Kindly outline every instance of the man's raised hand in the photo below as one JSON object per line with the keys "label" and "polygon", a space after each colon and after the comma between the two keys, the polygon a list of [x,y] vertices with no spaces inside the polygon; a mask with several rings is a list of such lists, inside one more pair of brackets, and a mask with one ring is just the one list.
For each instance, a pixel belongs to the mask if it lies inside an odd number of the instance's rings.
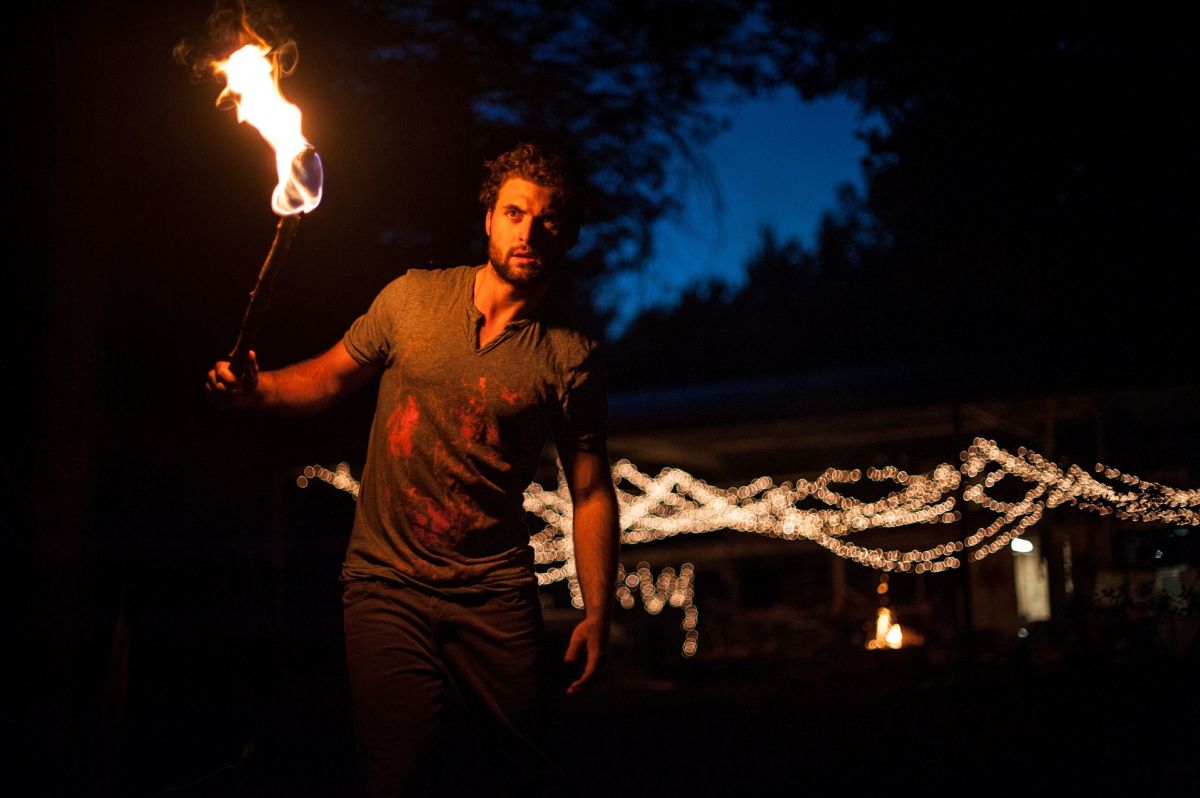
{"label": "man's raised hand", "polygon": [[234,371],[229,361],[223,360],[217,361],[212,369],[208,370],[205,388],[208,395],[220,406],[233,409],[249,406],[255,396],[258,388],[259,374],[255,352],[251,350],[248,354],[248,368],[245,374],[239,375]]}

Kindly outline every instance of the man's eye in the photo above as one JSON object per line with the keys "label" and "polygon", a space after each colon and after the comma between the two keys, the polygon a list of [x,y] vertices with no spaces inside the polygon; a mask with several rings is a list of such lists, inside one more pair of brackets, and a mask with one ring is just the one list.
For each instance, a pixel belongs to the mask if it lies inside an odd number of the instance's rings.
{"label": "man's eye", "polygon": [[515,221],[520,219],[522,215],[520,211],[511,208],[506,211],[506,216],[511,220]]}
{"label": "man's eye", "polygon": [[552,232],[557,231],[559,225],[559,221],[557,218],[550,217],[542,219],[542,224],[545,229]]}

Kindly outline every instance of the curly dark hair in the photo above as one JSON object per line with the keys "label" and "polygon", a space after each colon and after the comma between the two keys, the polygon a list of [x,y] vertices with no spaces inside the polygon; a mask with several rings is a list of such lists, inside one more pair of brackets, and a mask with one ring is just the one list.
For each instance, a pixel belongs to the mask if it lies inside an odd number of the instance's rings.
{"label": "curly dark hair", "polygon": [[493,160],[485,162],[486,175],[479,194],[479,200],[485,211],[492,211],[497,200],[499,189],[508,178],[518,178],[557,189],[561,192],[565,216],[578,225],[580,215],[576,186],[577,181],[565,157],[559,152],[531,143],[522,143],[503,153]]}

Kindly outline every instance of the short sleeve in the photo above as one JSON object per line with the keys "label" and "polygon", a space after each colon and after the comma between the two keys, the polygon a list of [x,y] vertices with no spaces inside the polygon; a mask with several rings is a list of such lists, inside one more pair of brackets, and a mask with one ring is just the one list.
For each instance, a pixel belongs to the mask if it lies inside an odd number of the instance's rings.
{"label": "short sleeve", "polygon": [[607,381],[602,357],[598,349],[593,346],[584,360],[578,367],[572,370],[565,384],[561,404],[561,414],[556,418],[553,431],[558,451],[579,451],[594,452],[603,450],[607,436]]}
{"label": "short sleeve", "polygon": [[367,312],[354,321],[343,337],[344,346],[352,358],[361,365],[386,364],[391,356],[394,338],[393,322],[397,317],[397,306],[402,289],[403,276],[391,283],[382,290],[372,303]]}

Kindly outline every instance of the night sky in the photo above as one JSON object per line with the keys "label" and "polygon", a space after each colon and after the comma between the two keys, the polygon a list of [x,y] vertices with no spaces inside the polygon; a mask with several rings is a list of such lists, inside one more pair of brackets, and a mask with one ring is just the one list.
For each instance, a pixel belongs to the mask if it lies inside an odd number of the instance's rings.
{"label": "night sky", "polygon": [[760,243],[760,230],[765,224],[783,238],[796,238],[811,247],[819,219],[834,205],[837,186],[848,183],[862,190],[861,162],[867,145],[855,134],[872,124],[856,102],[840,96],[806,101],[792,90],[781,90],[756,98],[726,97],[732,90],[712,89],[709,111],[728,122],[729,127],[703,149],[703,170],[681,166],[678,182],[684,206],[680,214],[655,226],[655,256],[639,272],[616,276],[605,288],[601,302],[618,310],[612,331],[616,332],[641,309],[673,303],[683,289],[716,280],[734,291],[743,284],[745,262]]}

